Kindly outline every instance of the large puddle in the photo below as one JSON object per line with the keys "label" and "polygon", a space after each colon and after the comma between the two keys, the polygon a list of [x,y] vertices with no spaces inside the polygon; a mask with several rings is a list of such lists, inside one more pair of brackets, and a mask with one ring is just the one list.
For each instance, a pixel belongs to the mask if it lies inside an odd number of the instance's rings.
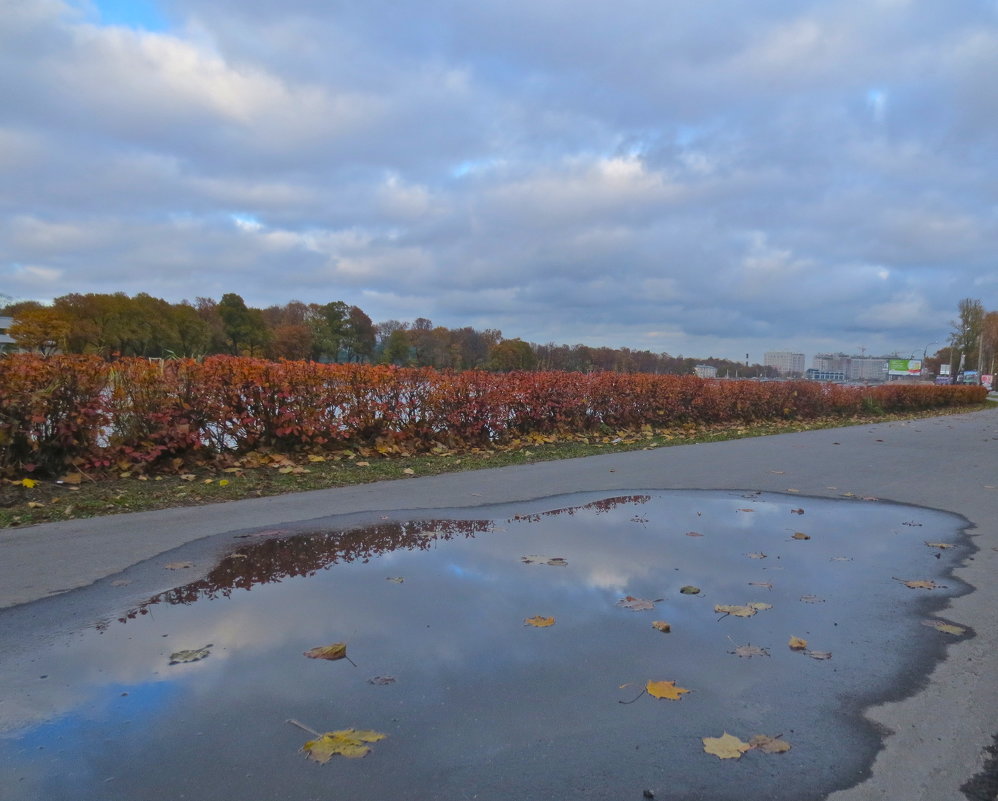
{"label": "large puddle", "polygon": [[[620,496],[589,494],[476,510],[475,521],[444,512],[422,521],[389,520],[344,530],[340,521],[284,535],[244,533],[231,539],[234,551],[205,578],[66,632],[65,620],[11,647],[0,671],[0,786],[7,801],[307,799],[640,799],[646,790],[668,800],[818,799],[863,777],[880,746],[879,735],[861,717],[862,706],[913,691],[959,633],[930,627],[949,597],[968,591],[949,573],[970,551],[960,518],[942,512],[878,502],[716,492],[646,492]],[[363,760],[336,756],[321,766],[299,751],[312,736],[287,722],[290,718],[321,732],[357,727],[387,734]],[[705,753],[702,739],[727,732],[745,741],[760,733],[792,744],[787,753],[747,752],[735,760]],[[49,619],[87,606],[73,596],[128,591],[127,575],[47,603]],[[647,681],[671,681],[691,691],[674,702],[642,693]],[[305,650],[345,642],[350,661],[306,659]],[[25,629],[24,608],[0,613],[5,638]],[[211,645],[202,660],[170,665],[171,654]],[[655,603],[652,610],[618,605],[626,597]],[[537,628],[523,622],[535,616],[555,618],[553,625]],[[717,613],[715,606],[748,607],[753,612]],[[791,636],[808,640],[803,651],[788,647]],[[135,570],[162,570],[170,556]],[[669,634],[655,629],[652,621],[668,622]]]}

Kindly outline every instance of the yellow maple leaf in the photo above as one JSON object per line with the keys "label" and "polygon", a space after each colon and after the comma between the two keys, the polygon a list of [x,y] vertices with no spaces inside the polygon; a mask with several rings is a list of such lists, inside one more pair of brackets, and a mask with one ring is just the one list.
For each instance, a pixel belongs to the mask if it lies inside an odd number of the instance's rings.
{"label": "yellow maple leaf", "polygon": [[725,731],[721,737],[709,737],[701,738],[703,743],[704,751],[709,754],[716,756],[720,759],[738,759],[747,751],[751,748],[750,744],[742,741]]}
{"label": "yellow maple leaf", "polygon": [[681,700],[682,695],[691,692],[690,690],[676,686],[676,681],[655,681],[649,680],[646,684],[645,689],[649,694],[656,698],[668,700]]}
{"label": "yellow maple leaf", "polygon": [[307,741],[302,747],[302,751],[311,759],[321,764],[325,764],[335,755],[341,755],[348,758],[361,758],[367,755],[371,749],[367,744],[385,739],[387,735],[371,730],[359,730],[351,728],[324,733],[314,740]]}
{"label": "yellow maple leaf", "polygon": [[788,647],[792,650],[805,650],[808,644],[806,639],[800,638],[795,636],[791,636],[788,643]]}
{"label": "yellow maple leaf", "polygon": [[19,483],[24,487],[30,489],[35,487],[39,483],[35,480],[30,478],[24,478]]}
{"label": "yellow maple leaf", "polygon": [[524,625],[529,625],[535,627],[549,627],[555,624],[555,617],[545,617],[539,615],[524,619]]}

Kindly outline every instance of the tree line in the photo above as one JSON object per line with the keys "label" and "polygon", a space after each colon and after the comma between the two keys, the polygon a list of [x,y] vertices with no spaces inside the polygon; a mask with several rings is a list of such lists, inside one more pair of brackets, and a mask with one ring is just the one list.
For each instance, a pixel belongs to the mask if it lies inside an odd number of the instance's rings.
{"label": "tree line", "polygon": [[158,358],[197,358],[217,354],[331,363],[354,362],[443,369],[534,370],[668,374],[690,374],[697,363],[716,367],[720,376],[743,377],[775,376],[774,369],[716,358],[700,359],[626,348],[530,343],[517,338],[504,338],[500,330],[434,326],[429,319],[421,317],[413,321],[388,320],[375,324],[361,308],[338,301],[321,304],[293,300],[282,306],[249,307],[238,293],[225,293],[219,301],[205,297],[173,304],[142,292],[130,298],[127,294],[72,293],[56,298],[50,306],[34,301],[11,302],[0,308],[0,313],[15,320],[8,332],[20,348],[42,353],[96,354],[106,359],[131,356]]}
{"label": "tree line", "polygon": [[948,344],[926,359],[926,366],[937,375],[942,365],[950,365],[953,376],[966,370],[975,370],[982,374],[994,374],[998,364],[998,311],[987,311],[981,299],[965,298],[958,303],[958,317],[950,323],[951,329],[948,338]]}

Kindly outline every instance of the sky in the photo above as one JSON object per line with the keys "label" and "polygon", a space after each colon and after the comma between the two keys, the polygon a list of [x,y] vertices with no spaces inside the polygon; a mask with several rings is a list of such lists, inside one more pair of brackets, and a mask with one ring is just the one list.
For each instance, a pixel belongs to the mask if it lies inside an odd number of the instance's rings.
{"label": "sky", "polygon": [[944,345],[962,297],[980,298],[988,310],[998,308],[998,2],[994,0],[713,0],[148,0],[0,0],[0,294],[43,301],[72,292],[143,292],[172,301],[237,292],[252,306],[340,300],[360,307],[375,321],[424,317],[446,327],[493,328],[528,341],[599,345],[761,362],[766,350],[921,355]]}

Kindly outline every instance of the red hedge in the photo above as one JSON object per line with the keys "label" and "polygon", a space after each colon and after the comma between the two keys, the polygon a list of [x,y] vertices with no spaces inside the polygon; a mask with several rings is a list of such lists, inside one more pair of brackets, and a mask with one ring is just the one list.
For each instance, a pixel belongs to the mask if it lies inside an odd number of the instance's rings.
{"label": "red hedge", "polygon": [[708,381],[689,376],[602,373],[435,371],[430,368],[279,362],[219,356],[200,361],[179,360],[156,363],[134,358],[108,364],[96,357],[14,355],[0,360],[0,474],[17,475],[26,471],[55,476],[73,465],[86,468],[151,464],[179,458],[182,463],[256,450],[315,453],[353,447],[374,447],[385,453],[427,451],[434,448],[488,446],[514,437],[636,429],[647,424],[660,429],[687,424],[746,423],[777,419],[802,419],[880,412],[924,410],[983,402],[987,392],[981,387],[890,384],[868,388],[806,382]]}

